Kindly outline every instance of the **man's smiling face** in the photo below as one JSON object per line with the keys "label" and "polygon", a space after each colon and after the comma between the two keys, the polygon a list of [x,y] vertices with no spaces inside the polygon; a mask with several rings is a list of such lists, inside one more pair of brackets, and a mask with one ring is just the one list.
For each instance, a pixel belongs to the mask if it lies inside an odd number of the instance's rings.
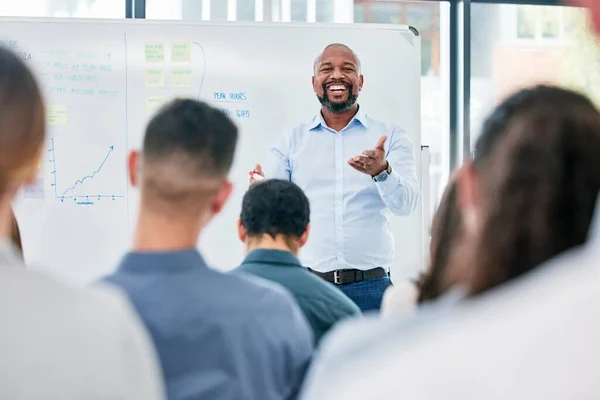
{"label": "man's smiling face", "polygon": [[314,90],[322,105],[330,111],[338,113],[348,111],[356,103],[358,96],[363,84],[363,77],[360,73],[360,67],[359,62],[352,51],[346,47],[333,45],[334,46],[327,47],[316,61],[314,75],[312,81]]}

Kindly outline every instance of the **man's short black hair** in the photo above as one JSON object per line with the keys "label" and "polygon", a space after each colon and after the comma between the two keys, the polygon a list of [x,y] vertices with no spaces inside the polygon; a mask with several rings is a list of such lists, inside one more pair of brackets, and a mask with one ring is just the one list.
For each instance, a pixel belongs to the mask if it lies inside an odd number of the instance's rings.
{"label": "man's short black hair", "polygon": [[309,202],[306,196],[298,186],[291,182],[282,180],[270,179],[253,184],[243,198],[241,214],[241,222],[246,229],[250,238],[267,234],[274,238],[279,234],[289,237],[298,238],[306,231],[310,218],[310,211]]}
{"label": "man's short black hair", "polygon": [[190,99],[176,99],[165,105],[151,120],[147,127],[143,145],[143,153],[145,158],[153,161],[172,158],[174,156],[181,156],[191,163],[193,172],[198,172],[198,175],[209,177],[216,175],[227,175],[232,164],[238,137],[238,129],[231,119],[217,109],[205,103]]}

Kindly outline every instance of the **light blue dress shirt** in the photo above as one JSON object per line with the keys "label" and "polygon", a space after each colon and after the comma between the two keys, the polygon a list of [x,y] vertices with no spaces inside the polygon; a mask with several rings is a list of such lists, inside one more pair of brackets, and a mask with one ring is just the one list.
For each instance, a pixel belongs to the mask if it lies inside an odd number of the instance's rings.
{"label": "light blue dress shirt", "polygon": [[[413,146],[407,134],[398,126],[382,123],[369,117],[361,108],[345,128],[338,132],[327,126],[320,111],[313,119],[285,132],[271,149],[267,162],[263,165],[266,178],[290,180],[299,186],[309,198],[311,210],[311,237],[299,256],[304,265],[321,272],[350,268],[365,270],[377,267],[390,268],[394,257],[394,241],[390,223],[390,215],[408,215],[414,210],[421,198],[417,179]],[[355,170],[346,162],[351,158],[375,147],[379,138],[384,135],[388,137],[385,143],[386,157],[393,171],[386,181],[376,183],[371,176]]]}

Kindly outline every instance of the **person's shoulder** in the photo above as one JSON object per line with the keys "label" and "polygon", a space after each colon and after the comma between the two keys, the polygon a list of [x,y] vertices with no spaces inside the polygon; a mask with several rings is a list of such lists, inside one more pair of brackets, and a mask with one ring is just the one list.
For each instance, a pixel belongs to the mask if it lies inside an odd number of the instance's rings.
{"label": "person's shoulder", "polygon": [[306,134],[309,130],[317,126],[319,117],[318,113],[301,120],[292,122],[284,126],[282,130],[284,136],[295,137],[302,136]]}
{"label": "person's shoulder", "polygon": [[322,303],[326,303],[327,307],[334,313],[348,315],[361,315],[360,308],[347,296],[340,290],[334,287],[329,283],[311,273],[303,268],[296,271],[297,278],[296,283],[299,287],[298,291],[308,302]]}
{"label": "person's shoulder", "polygon": [[[65,329],[74,337],[85,335],[85,343],[105,343],[109,341],[119,340],[139,328],[140,322],[136,318],[132,308],[124,294],[118,289],[102,284],[82,287],[62,282],[43,272],[35,271],[12,271],[9,276],[2,274],[0,286],[0,301],[10,303],[11,297],[20,299],[16,309],[24,308],[34,310],[36,315],[44,315],[59,324],[63,324]],[[21,319],[22,323],[34,322]],[[70,344],[75,347],[78,342]]]}

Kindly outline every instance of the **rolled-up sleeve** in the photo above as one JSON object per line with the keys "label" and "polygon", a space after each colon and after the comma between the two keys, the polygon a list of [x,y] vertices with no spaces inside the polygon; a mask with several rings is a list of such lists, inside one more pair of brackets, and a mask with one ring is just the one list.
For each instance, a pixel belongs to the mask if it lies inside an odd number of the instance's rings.
{"label": "rolled-up sleeve", "polygon": [[290,133],[285,131],[271,147],[262,166],[266,179],[278,179],[290,181],[291,179],[291,166],[289,157],[290,149]]}
{"label": "rolled-up sleeve", "polygon": [[405,131],[397,127],[395,127],[388,141],[387,147],[388,147],[386,158],[391,166],[392,170],[391,174],[385,181],[376,183],[380,195],[387,208],[395,215],[408,215],[413,212],[420,200],[420,190],[416,172],[415,158],[412,143]]}

